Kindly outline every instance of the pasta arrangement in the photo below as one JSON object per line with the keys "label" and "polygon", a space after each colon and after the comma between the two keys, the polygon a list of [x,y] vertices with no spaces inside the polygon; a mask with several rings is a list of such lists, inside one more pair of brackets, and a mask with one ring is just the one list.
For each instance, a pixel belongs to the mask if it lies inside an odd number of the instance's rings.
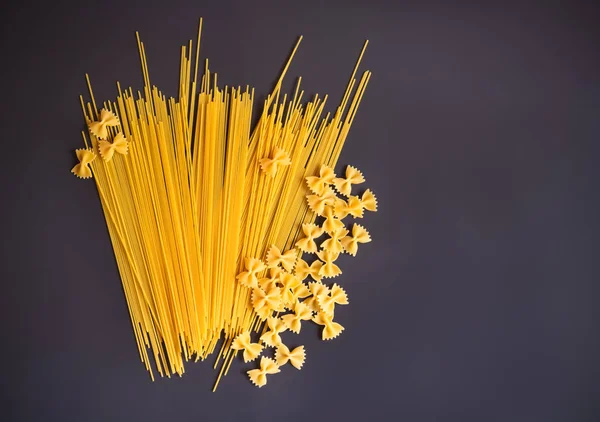
{"label": "pasta arrangement", "polygon": [[340,284],[326,282],[343,274],[336,261],[343,254],[356,255],[360,246],[372,240],[365,226],[345,220],[363,218],[365,211],[377,211],[377,199],[371,190],[358,191],[365,178],[357,168],[348,165],[340,176],[333,172],[371,75],[367,70],[357,79],[357,70],[368,43],[364,45],[342,99],[334,113],[324,113],[327,97],[316,96],[304,103],[300,77],[291,96],[282,92],[282,82],[302,38],[297,42],[272,92],[265,99],[256,124],[252,125],[255,94],[251,87],[220,87],[206,60],[199,80],[201,19],[196,42],[182,47],[178,98],[168,98],[151,83],[144,45],[137,36],[144,82],[143,91],[123,90],[118,82],[116,100],[96,103],[88,75],[89,102],[79,97],[87,130],[82,132],[84,147],[75,150],[78,162],[71,170],[76,177],[95,181],[116,259],[140,356],[153,381],[154,373],[150,358],[160,376],[183,375],[185,362],[203,360],[216,352],[215,369],[221,365],[214,389],[239,352],[244,362],[258,362],[247,374],[251,382],[260,388],[267,383],[267,376],[279,373],[286,364],[301,370],[306,358],[304,346],[291,348],[282,342],[283,332],[299,333],[308,321],[322,326],[321,339],[330,341],[345,329],[334,317],[336,307],[349,304],[348,296]]}

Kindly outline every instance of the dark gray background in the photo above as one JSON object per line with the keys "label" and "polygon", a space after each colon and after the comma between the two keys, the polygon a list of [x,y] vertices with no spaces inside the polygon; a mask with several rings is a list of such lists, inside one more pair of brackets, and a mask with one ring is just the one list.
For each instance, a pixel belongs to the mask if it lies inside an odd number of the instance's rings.
{"label": "dark gray background", "polygon": [[[600,93],[599,13],[593,2],[491,3],[472,7],[451,2],[250,2],[155,1],[121,2],[110,0],[63,5],[51,2],[3,6],[2,33],[2,251],[0,309],[3,368],[0,378],[3,420],[59,421],[272,420],[306,421],[345,420],[464,421],[591,421],[600,419],[598,316],[598,173]],[[357,259],[342,259],[344,274],[338,281],[346,288],[352,303],[335,314],[347,329],[338,340],[321,343],[316,327],[288,340],[307,347],[307,362],[301,373],[287,367],[260,390],[251,385],[242,371],[249,366],[237,362],[214,395],[210,391],[215,375],[211,362],[189,364],[184,378],[151,382],[139,360],[106,228],[93,182],[78,180],[69,173],[82,138],[78,94],[85,91],[84,73],[89,71],[99,100],[114,98],[116,79],[126,86],[142,86],[133,30],[139,30],[146,44],[152,80],[170,95],[176,92],[180,44],[194,37],[199,16],[206,18],[201,55],[209,57],[221,83],[254,85],[259,93],[267,93],[298,35],[306,36],[290,71],[290,77],[303,76],[307,92],[330,93],[332,107],[339,99],[364,38],[371,40],[363,65],[374,73],[339,163],[359,166],[380,200],[380,212],[364,220],[375,241],[361,249]]]}

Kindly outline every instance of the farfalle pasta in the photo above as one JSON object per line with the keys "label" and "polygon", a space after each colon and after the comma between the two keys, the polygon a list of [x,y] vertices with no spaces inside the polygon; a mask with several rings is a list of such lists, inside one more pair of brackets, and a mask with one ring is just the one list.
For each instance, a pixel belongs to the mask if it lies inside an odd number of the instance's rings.
{"label": "farfalle pasta", "polygon": [[252,291],[252,304],[254,309],[261,318],[264,319],[273,311],[282,310],[282,300],[281,289],[277,287],[271,287],[268,291],[264,291],[260,288],[254,288]]}
{"label": "farfalle pasta", "polygon": [[267,384],[267,380],[266,376],[272,374],[276,374],[280,372],[279,367],[275,361],[267,357],[262,356],[260,363],[260,367],[257,369],[250,370],[247,372],[251,382],[259,388]]}
{"label": "farfalle pasta", "polygon": [[305,237],[302,238],[296,242],[296,246],[300,248],[303,252],[310,253],[317,253],[318,249],[315,239],[319,238],[323,234],[324,230],[320,227],[314,224],[308,223],[303,225],[302,229]]}
{"label": "farfalle pasta", "polygon": [[243,350],[243,356],[244,362],[249,362],[255,360],[259,356],[263,349],[263,346],[259,343],[251,343],[250,331],[245,331],[237,336],[234,340],[232,344],[231,348],[236,351]]}
{"label": "farfalle pasta", "polygon": [[356,196],[350,196],[346,202],[342,199],[336,199],[334,206],[334,212],[336,217],[340,219],[344,218],[349,214],[356,218],[362,218],[364,213],[363,210],[363,206],[360,199]]}
{"label": "farfalle pasta", "polygon": [[322,215],[325,219],[322,227],[325,232],[329,234],[335,233],[340,231],[344,229],[345,227],[344,223],[339,219],[335,215],[333,206],[329,205],[324,207],[324,210]]}
{"label": "farfalle pasta", "polygon": [[294,275],[286,272],[281,274],[280,276],[281,290],[282,294],[281,299],[284,304],[289,305],[293,304],[296,298],[295,292],[303,283]]}
{"label": "farfalle pasta", "polygon": [[258,287],[258,274],[265,270],[266,266],[261,260],[254,258],[250,258],[246,257],[244,260],[246,270],[237,275],[237,279],[241,285],[254,289]]}
{"label": "farfalle pasta", "polygon": [[[344,229],[341,229],[337,231],[330,234],[330,237],[322,242],[321,247],[331,253],[332,255],[341,253],[343,250],[343,246],[341,240],[343,238],[348,234],[348,230]],[[326,259],[320,258],[324,260]]]}
{"label": "farfalle pasta", "polygon": [[286,345],[280,344],[277,348],[275,355],[276,364],[280,367],[286,365],[288,362],[297,369],[300,370],[305,362],[305,353],[304,346],[299,346],[291,351],[289,349]]}
{"label": "farfalle pasta", "polygon": [[299,259],[294,271],[297,276],[301,280],[305,280],[309,276],[316,281],[320,281],[323,277],[319,274],[321,268],[323,264],[320,260],[313,261],[309,266],[303,259]]}
{"label": "farfalle pasta", "polygon": [[270,268],[268,277],[261,277],[258,281],[258,285],[264,292],[269,291],[273,287],[279,287],[281,283],[280,282],[280,272],[277,271],[277,268]]}
{"label": "farfalle pasta", "polygon": [[296,286],[293,290],[293,295],[295,300],[305,298],[311,295],[310,291],[309,290],[305,284],[301,282],[301,283]]}
{"label": "farfalle pasta", "polygon": [[377,210],[377,201],[375,196],[371,190],[367,189],[362,195],[360,200],[361,202],[362,207],[367,210],[372,212],[376,212]]}
{"label": "farfalle pasta", "polygon": [[90,165],[96,157],[92,150],[88,149],[76,149],[76,155],[79,161],[79,163],[74,166],[71,171],[74,174],[78,177],[83,179],[92,178],[92,173]]}
{"label": "farfalle pasta", "polygon": [[274,147],[271,157],[267,157],[260,160],[260,166],[263,172],[272,178],[274,178],[280,168],[291,165],[291,161],[288,154],[282,149],[278,147]]}
{"label": "farfalle pasta", "polygon": [[323,215],[326,205],[333,205],[336,198],[334,191],[329,187],[324,190],[323,195],[315,195],[315,194],[307,196],[307,202],[310,209],[318,215]]}
{"label": "farfalle pasta", "polygon": [[357,252],[359,243],[367,243],[371,241],[371,238],[368,232],[362,225],[354,224],[352,228],[352,235],[343,237],[340,241],[343,248],[346,252],[353,256],[355,256]]}
{"label": "farfalle pasta", "polygon": [[330,340],[339,336],[344,329],[342,325],[338,323],[333,321],[332,316],[328,315],[324,312],[319,312],[312,320],[317,324],[323,326],[322,335],[322,340]]}
{"label": "farfalle pasta", "polygon": [[276,246],[272,245],[269,250],[267,254],[267,264],[269,268],[271,268],[279,266],[283,267],[286,271],[290,272],[293,270],[296,260],[297,256],[297,252],[295,250],[291,249],[282,254],[281,250]]}
{"label": "farfalle pasta", "polygon": [[261,341],[268,346],[275,347],[281,344],[282,340],[280,334],[287,330],[287,326],[284,321],[279,318],[271,317],[267,319],[268,330],[260,337]]}
{"label": "farfalle pasta", "polygon": [[114,154],[116,152],[122,155],[127,154],[128,147],[128,143],[126,139],[123,134],[120,132],[115,135],[115,136],[112,142],[104,140],[100,140],[98,143],[98,149],[101,156],[106,162],[111,161]]}
{"label": "farfalle pasta", "polygon": [[106,109],[102,109],[100,113],[100,119],[97,121],[93,121],[88,124],[90,132],[94,135],[99,139],[106,139],[108,136],[108,128],[113,127],[119,126],[120,123],[118,117],[116,116],[110,111]]}
{"label": "farfalle pasta", "polygon": [[317,253],[319,258],[323,261],[323,265],[319,271],[319,275],[325,278],[330,278],[335,277],[341,274],[342,270],[333,262],[337,260],[340,252],[334,252],[330,250],[323,250]]}
{"label": "farfalle pasta", "polygon": [[309,284],[310,293],[311,292],[314,298],[318,300],[319,297],[327,296],[329,293],[329,287],[324,284],[320,282],[313,282]]}
{"label": "farfalle pasta", "polygon": [[343,195],[350,196],[351,192],[351,186],[356,184],[360,184],[366,182],[362,174],[359,170],[352,166],[347,166],[345,174],[346,174],[346,178],[333,178],[332,182],[335,187],[335,189]]}
{"label": "farfalle pasta", "polygon": [[281,318],[287,329],[295,333],[299,333],[301,329],[301,321],[308,320],[312,320],[312,312],[310,308],[305,304],[300,302],[296,302],[294,306],[293,313],[284,315]]}
{"label": "farfalle pasta", "polygon": [[319,172],[319,176],[310,176],[306,178],[307,184],[310,191],[319,196],[325,195],[328,186],[332,184],[335,177],[335,174],[332,168],[326,165],[322,165]]}
{"label": "farfalle pasta", "polygon": [[316,313],[321,311],[321,309],[315,296],[311,296],[307,298],[302,302],[302,303],[306,305],[313,313]]}
{"label": "farfalle pasta", "polygon": [[333,316],[334,312],[334,308],[336,304],[345,305],[349,304],[346,292],[338,285],[334,284],[331,288],[328,294],[316,296],[317,302],[321,310],[324,314],[329,316]]}

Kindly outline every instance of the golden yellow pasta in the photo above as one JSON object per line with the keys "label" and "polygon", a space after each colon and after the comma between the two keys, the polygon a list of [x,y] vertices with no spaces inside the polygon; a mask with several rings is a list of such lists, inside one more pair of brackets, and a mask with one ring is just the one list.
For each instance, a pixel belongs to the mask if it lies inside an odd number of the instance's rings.
{"label": "golden yellow pasta", "polygon": [[313,280],[317,281],[321,281],[322,277],[320,274],[320,270],[323,264],[323,262],[317,260],[312,262],[309,266],[303,259],[299,259],[294,271],[297,276],[302,280],[306,279],[309,275]]}
{"label": "golden yellow pasta", "polygon": [[79,161],[79,163],[74,166],[71,171],[74,174],[78,177],[83,179],[92,178],[92,173],[90,165],[96,157],[95,153],[90,149],[76,149],[76,155]]}
{"label": "golden yellow pasta", "polygon": [[346,252],[353,256],[355,256],[357,252],[359,243],[367,243],[371,241],[371,238],[367,230],[362,226],[355,223],[352,228],[352,236],[345,236],[339,240],[340,242]]}
{"label": "golden yellow pasta", "polygon": [[305,236],[296,242],[296,246],[304,252],[309,253],[317,253],[318,249],[315,239],[319,238],[324,232],[323,228],[311,223],[303,224],[302,229]]}
{"label": "golden yellow pasta", "polygon": [[128,146],[126,139],[120,131],[115,136],[112,142],[107,141],[103,140],[98,141],[98,149],[101,157],[107,162],[111,160],[115,152],[123,155],[127,154]]}
{"label": "golden yellow pasta", "polygon": [[[348,233],[348,230],[342,228],[330,234],[330,237],[322,242],[321,247],[331,253],[332,255],[341,253],[343,250],[341,239],[345,237]],[[324,261],[326,259],[322,258]]]}
{"label": "golden yellow pasta", "polygon": [[321,196],[324,194],[327,187],[332,184],[333,180],[335,179],[335,175],[334,170],[330,167],[326,165],[322,165],[319,171],[319,176],[310,176],[306,178],[307,184],[309,189],[315,194]]}
{"label": "golden yellow pasta", "polygon": [[352,166],[347,166],[346,171],[346,178],[333,178],[332,183],[337,191],[346,196],[350,196],[351,192],[351,186],[354,184],[359,184],[364,183],[365,180],[362,174],[359,170]]}
{"label": "golden yellow pasta", "polygon": [[333,316],[334,312],[334,308],[335,304],[345,305],[349,303],[346,292],[338,285],[334,284],[331,288],[329,294],[316,296],[316,299],[320,308],[324,314],[329,316]]}
{"label": "golden yellow pasta", "polygon": [[249,362],[255,360],[259,356],[263,349],[263,346],[259,343],[252,343],[251,340],[249,331],[245,331],[240,334],[234,339],[232,344],[231,349],[236,351],[243,350],[243,356],[244,362]]}
{"label": "golden yellow pasta", "polygon": [[255,258],[245,258],[244,263],[246,271],[239,274],[236,277],[242,286],[253,288],[253,289],[258,287],[258,274],[264,271],[266,267],[264,263],[260,260]]}
{"label": "golden yellow pasta", "polygon": [[265,345],[273,347],[277,347],[281,343],[281,339],[280,334],[287,330],[287,326],[281,319],[274,317],[269,317],[267,320],[267,324],[269,329],[259,338]]}
{"label": "golden yellow pasta", "polygon": [[313,319],[314,323],[324,326],[322,333],[322,340],[330,340],[340,335],[344,328],[341,324],[333,321],[333,315],[328,315],[322,311],[317,313]]}
{"label": "golden yellow pasta", "polygon": [[360,199],[356,196],[350,196],[347,201],[342,200],[344,199],[337,198],[335,202],[334,209],[335,216],[340,219],[344,219],[346,216],[351,215],[356,218],[363,218],[363,205]]}
{"label": "golden yellow pasta", "polygon": [[259,387],[264,386],[267,382],[266,376],[270,374],[275,374],[280,372],[279,367],[275,361],[267,357],[262,356],[260,363],[260,368],[248,371],[249,377],[252,383]]}
{"label": "golden yellow pasta", "polygon": [[367,189],[363,194],[361,198],[361,204],[364,209],[374,212],[377,211],[377,201],[375,196],[371,190]]}
{"label": "golden yellow pasta", "polygon": [[279,168],[290,165],[291,161],[288,154],[280,148],[276,146],[273,150],[272,157],[268,158],[264,158],[260,160],[260,166],[263,172],[273,178],[275,177]]}
{"label": "golden yellow pasta", "polygon": [[[347,166],[343,177],[335,177],[335,168],[371,76],[369,71],[357,74],[367,43],[363,46],[339,104],[327,113],[328,96],[315,95],[307,100],[299,79],[291,95],[282,91],[283,81],[303,37],[299,38],[273,88],[259,106],[257,121],[253,123],[255,92],[250,86],[220,86],[207,61],[199,59],[202,23],[200,19],[197,41],[181,47],[178,92],[170,98],[151,82],[145,46],[136,33],[143,83],[140,90],[118,86],[116,99],[96,102],[88,74],[89,102],[79,97],[87,132],[82,133],[84,147],[74,150],[79,162],[70,170],[79,178],[94,178],[121,280],[140,357],[151,378],[185,373],[185,362],[203,360],[213,354],[218,372],[215,390],[239,351],[245,363],[258,359],[265,346],[276,347],[276,360],[262,356],[257,368],[247,371],[251,382],[260,387],[287,362],[300,370],[306,357],[303,345],[291,351],[281,341],[282,331],[300,332],[302,323],[311,320],[323,326],[322,339],[336,338],[345,328],[333,320],[334,306],[348,303],[346,292],[338,285],[328,286],[320,281],[342,274],[335,262],[342,251],[355,256],[358,244],[371,240],[364,227],[355,225],[350,236],[342,219],[348,216],[361,218],[364,210],[377,211],[377,201],[370,189],[352,196],[352,187],[365,181],[357,167]],[[261,339],[255,344],[251,335]],[[319,240],[325,232],[329,238]]]}
{"label": "golden yellow pasta", "polygon": [[333,262],[337,260],[340,253],[339,251],[337,252],[330,250],[325,249],[321,251],[317,254],[319,258],[323,261],[323,265],[319,271],[319,275],[325,278],[330,278],[338,276],[342,273],[341,269]]}
{"label": "golden yellow pasta", "polygon": [[283,267],[287,271],[292,271],[297,257],[297,252],[293,249],[288,250],[283,254],[278,247],[274,245],[272,245],[267,254],[267,264],[269,268],[273,268],[279,266]]}
{"label": "golden yellow pasta", "polygon": [[297,369],[300,370],[305,362],[305,353],[304,346],[299,346],[294,349],[291,352],[288,347],[282,343],[277,348],[275,355],[276,364],[280,367],[288,363],[288,362]]}
{"label": "golden yellow pasta", "polygon": [[335,215],[333,206],[329,205],[324,207],[324,211],[322,215],[325,219],[323,223],[323,229],[326,233],[330,234],[338,232],[344,229],[344,223],[339,219]]}
{"label": "golden yellow pasta", "polygon": [[[310,209],[318,215],[323,215],[326,206],[333,205],[336,198],[333,189],[326,187],[321,195],[307,195],[307,202]],[[343,200],[339,200],[343,202]],[[348,214],[346,213],[344,216]]]}
{"label": "golden yellow pasta", "polygon": [[287,328],[287,329],[295,333],[299,333],[301,329],[301,321],[306,320],[312,320],[312,312],[309,307],[305,304],[300,302],[296,302],[293,308],[294,313],[283,315],[281,319]]}
{"label": "golden yellow pasta", "polygon": [[100,117],[98,121],[92,121],[88,123],[89,128],[90,132],[94,135],[99,139],[106,139],[108,136],[108,127],[114,127],[119,125],[119,118],[110,111],[106,109],[102,109],[100,113]]}

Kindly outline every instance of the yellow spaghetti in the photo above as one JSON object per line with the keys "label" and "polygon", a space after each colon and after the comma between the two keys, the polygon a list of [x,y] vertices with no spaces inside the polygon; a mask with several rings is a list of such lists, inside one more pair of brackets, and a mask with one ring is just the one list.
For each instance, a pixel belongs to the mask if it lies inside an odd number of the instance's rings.
{"label": "yellow spaghetti", "polygon": [[[334,195],[337,184],[324,176],[315,199],[305,180],[335,166],[371,75],[367,70],[357,81],[357,70],[366,47],[365,43],[342,99],[334,113],[323,114],[327,98],[317,96],[304,103],[299,79],[292,96],[282,93],[282,82],[302,38],[297,42],[271,94],[265,99],[258,122],[251,127],[255,91],[249,87],[220,87],[206,60],[199,80],[201,19],[196,43],[182,47],[178,98],[168,98],[151,84],[144,43],[137,37],[144,83],[143,91],[123,90],[119,84],[117,100],[97,103],[87,74],[90,102],[80,101],[88,132],[82,132],[85,149],[76,150],[80,162],[71,170],[79,177],[95,180],[115,254],[141,359],[154,381],[150,355],[160,376],[183,375],[185,361],[204,359],[216,350],[218,341],[223,339],[215,365],[222,364],[215,388],[239,349],[244,351],[244,359],[257,358],[262,346],[251,342],[249,333],[267,334],[277,348],[277,361],[264,357],[250,379],[259,386],[266,382],[266,374],[278,371],[279,363],[289,362],[299,368],[304,360],[304,349],[291,351],[275,340],[288,325],[299,330],[300,321],[312,319],[332,330],[333,305],[344,303],[345,292],[329,288],[324,296],[321,287],[296,282],[311,274],[318,285],[321,277],[301,257],[302,249],[295,244],[307,232],[311,237],[304,243],[317,252],[313,237],[325,232],[310,223],[327,208],[327,220],[333,228],[342,217],[336,214],[352,208],[352,197],[346,202]],[[371,238],[354,236],[347,230],[331,234],[340,252],[342,240],[355,253],[357,243]],[[321,266],[334,265],[330,249],[324,248]],[[344,190],[359,179],[355,176],[336,181]],[[362,196],[361,208],[375,207],[374,198]],[[273,319],[287,308],[293,312],[287,319]],[[324,210],[315,212],[313,204],[318,202]],[[281,303],[286,291],[289,299]]]}

